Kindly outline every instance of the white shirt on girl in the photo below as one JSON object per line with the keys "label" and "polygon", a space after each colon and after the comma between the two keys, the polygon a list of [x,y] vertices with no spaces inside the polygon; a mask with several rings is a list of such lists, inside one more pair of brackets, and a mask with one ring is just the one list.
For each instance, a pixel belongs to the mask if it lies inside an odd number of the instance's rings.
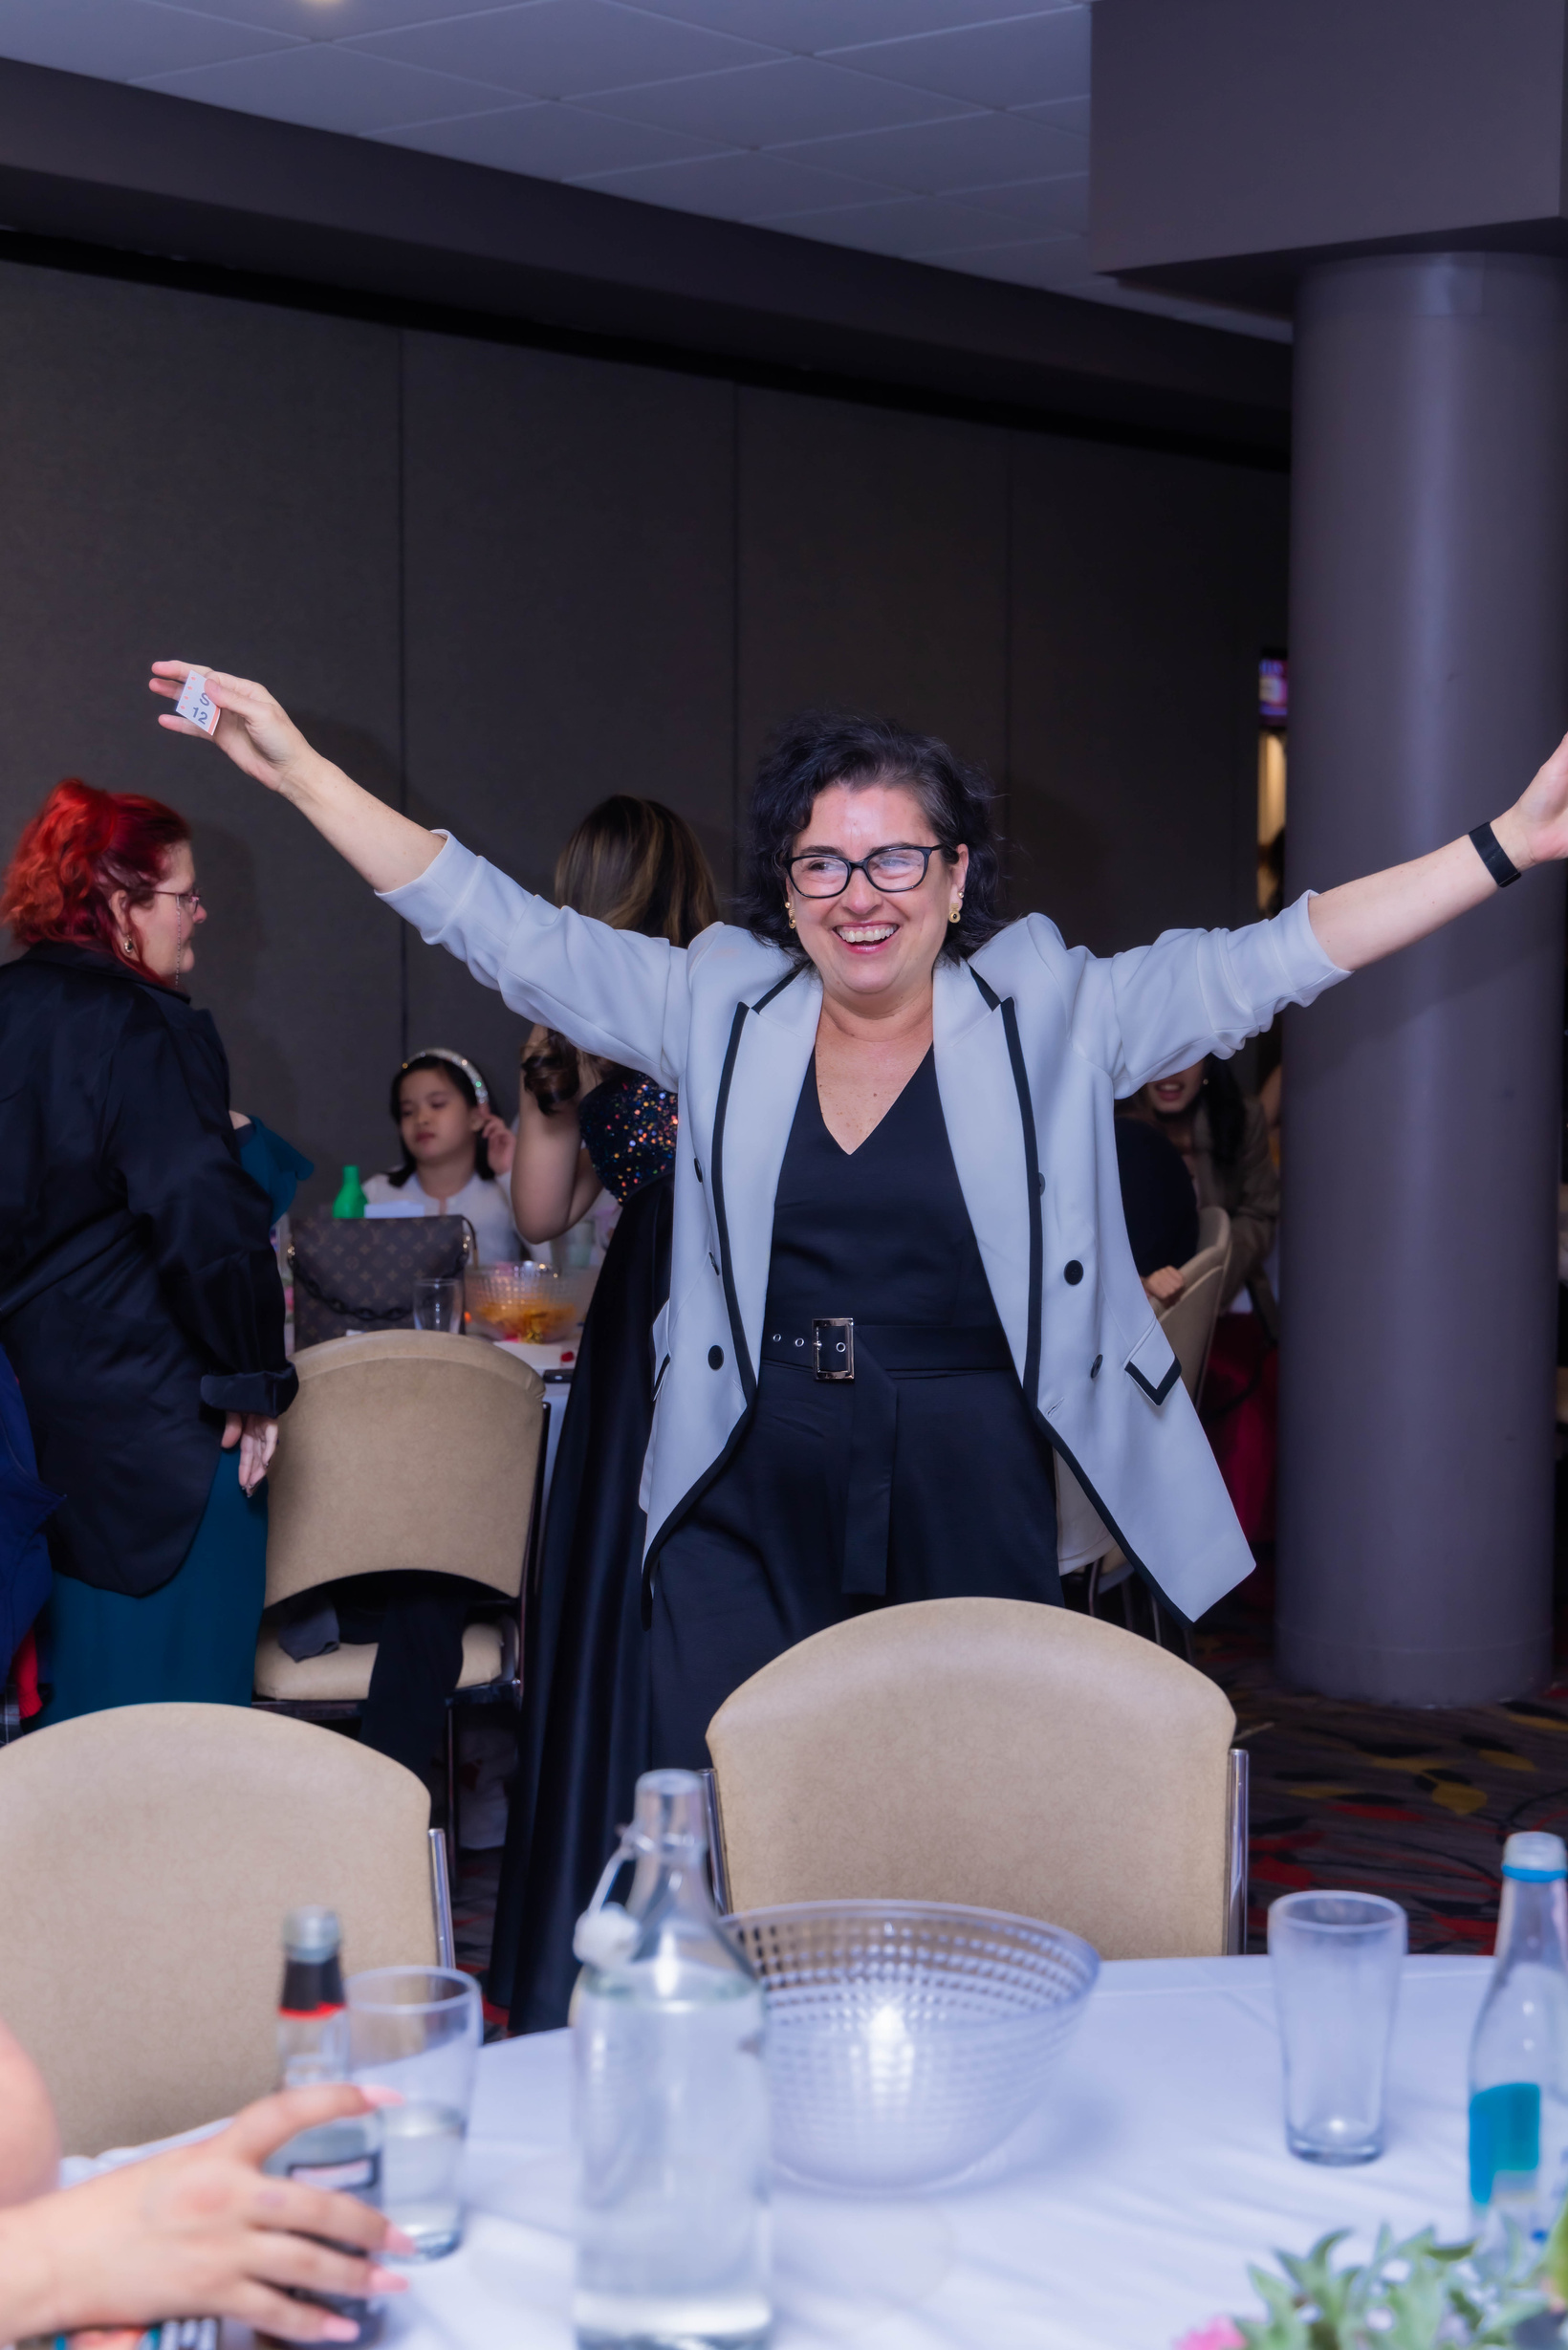
{"label": "white shirt on girl", "polygon": [[365,1180],[363,1187],[367,1206],[396,1207],[402,1214],[466,1216],[474,1229],[479,1263],[517,1262],[527,1253],[511,1218],[509,1191],[498,1180],[482,1178],[476,1171],[462,1188],[444,1201],[425,1193],[416,1171],[403,1185],[395,1185],[387,1173],[374,1174]]}

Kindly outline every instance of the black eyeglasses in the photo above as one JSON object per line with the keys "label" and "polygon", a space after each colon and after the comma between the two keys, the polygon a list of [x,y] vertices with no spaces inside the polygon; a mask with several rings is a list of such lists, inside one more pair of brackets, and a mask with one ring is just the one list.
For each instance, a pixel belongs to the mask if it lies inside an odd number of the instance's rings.
{"label": "black eyeglasses", "polygon": [[192,918],[200,910],[204,910],[204,902],[201,892],[193,888],[187,891],[176,891],[164,889],[156,889],[151,894],[155,896],[164,896],[172,898],[176,903],[179,913],[183,916],[188,911]]}
{"label": "black eyeglasses", "polygon": [[873,888],[889,895],[915,890],[925,880],[931,856],[938,853],[940,843],[923,847],[906,844],[891,844],[873,851],[865,859],[853,861],[838,854],[822,852],[807,853],[790,859],[787,867],[788,877],[800,897],[829,899],[843,893],[855,872],[863,872]]}

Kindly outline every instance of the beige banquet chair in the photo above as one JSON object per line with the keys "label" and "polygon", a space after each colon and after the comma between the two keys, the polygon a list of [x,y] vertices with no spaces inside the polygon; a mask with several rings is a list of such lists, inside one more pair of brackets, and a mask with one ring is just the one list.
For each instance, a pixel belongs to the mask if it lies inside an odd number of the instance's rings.
{"label": "beige banquet chair", "polygon": [[0,2013],[39,2064],[58,2111],[66,2150],[81,2154],[163,2136],[221,2117],[276,2085],[275,2032],[284,1913],[307,1903],[334,1907],[342,1922],[344,1969],[437,1960],[446,1887],[423,1784],[400,1765],[326,1730],[228,1706],[161,1702],[100,1712],[40,1730],[0,1753]]}
{"label": "beige banquet chair", "polygon": [[[295,1356],[300,1392],[282,1421],[271,1477],[266,1598],[267,1609],[320,1585],[359,1575],[415,1569],[487,1585],[496,1594],[497,1616],[466,1627],[458,1693],[447,1708],[446,1833],[449,1863],[455,1871],[459,1839],[455,1723],[461,1706],[520,1702],[522,1614],[529,1565],[536,1540],[547,1412],[543,1382],[533,1368],[486,1339],[438,1333],[394,1331],[324,1342]],[[319,1721],[356,1717],[363,1708],[376,1655],[375,1643],[344,1644],[329,1653],[295,1661],[280,1645],[275,1626],[264,1625],[256,1658],[256,1705]]]}
{"label": "beige banquet chair", "polygon": [[1200,1392],[1224,1295],[1230,1251],[1230,1220],[1225,1208],[1213,1205],[1199,1210],[1199,1251],[1180,1269],[1184,1287],[1180,1297],[1156,1310],[1156,1316],[1180,1364],[1183,1382],[1194,1403]]}
{"label": "beige banquet chair", "polygon": [[1230,1746],[1235,1715],[1220,1689],[1175,1655],[1116,1627],[1047,1604],[964,1597],[894,1606],[835,1625],[784,1652],[731,1694],[709,1724],[721,1894],[732,1911],[806,1901],[872,1898],[954,1902],[1040,1918],[1080,1934],[1107,1959],[1222,1954],[1244,1947],[1247,1860],[1246,1752]]}

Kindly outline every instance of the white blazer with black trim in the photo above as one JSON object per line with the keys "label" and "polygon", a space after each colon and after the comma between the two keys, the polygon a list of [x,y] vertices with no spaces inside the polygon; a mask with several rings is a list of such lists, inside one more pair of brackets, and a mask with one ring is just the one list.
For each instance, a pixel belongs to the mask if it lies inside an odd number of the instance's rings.
{"label": "white blazer with black trim", "polygon": [[[1058,1556],[1078,1565],[1108,1548],[1105,1528],[1181,1616],[1192,1620],[1251,1571],[1252,1563],[1209,1445],[1134,1267],[1121,1204],[1113,1121],[1115,1099],[1211,1052],[1228,1056],[1288,1003],[1306,1004],[1344,975],[1316,941],[1304,897],[1274,919],[1233,931],[1177,931],[1108,959],[1066,947],[1056,927],[1037,913],[1008,925],[964,965],[937,964],[934,997],[935,1072],[958,1177],[1017,1374],[1058,1455]],[[816,972],[741,928],[717,924],[684,949],[553,907],[448,838],[425,875],[385,897],[431,943],[446,946],[523,1018],[555,1027],[591,1054],[638,1069],[680,1095],[670,1300],[654,1326],[657,1402],[643,1475],[648,1562],[739,1444],[755,1392],[777,1178],[817,1031],[822,990]]]}

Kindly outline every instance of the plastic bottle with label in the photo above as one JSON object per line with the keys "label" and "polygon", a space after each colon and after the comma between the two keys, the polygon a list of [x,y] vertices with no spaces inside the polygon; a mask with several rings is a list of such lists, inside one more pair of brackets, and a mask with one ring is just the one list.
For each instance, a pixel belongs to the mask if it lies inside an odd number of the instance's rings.
{"label": "plastic bottle with label", "polygon": [[1568,2191],[1568,1851],[1557,1835],[1529,1833],[1506,1839],[1494,1970],[1474,2029],[1470,2060],[1470,2185],[1476,2228],[1489,2240],[1498,2241],[1512,2222],[1530,2242],[1543,2245]]}
{"label": "plastic bottle with label", "polygon": [[366,1199],[357,1164],[344,1164],[341,1186],[333,1205],[332,1214],[336,1219],[361,1219],[365,1216]]}
{"label": "plastic bottle with label", "polygon": [[[336,2083],[348,2078],[348,2032],[340,1966],[340,1928],[335,1911],[314,1906],[290,1911],[284,1923],[284,1971],[277,2028],[280,2088],[302,2088]],[[382,2125],[380,2114],[373,2111],[331,2122],[298,2133],[264,2162],[265,2170],[380,2206]],[[294,2298],[308,2300],[357,2326],[359,2350],[365,2350],[381,2337],[382,2313],[379,2302],[323,2292],[284,2288]]]}

